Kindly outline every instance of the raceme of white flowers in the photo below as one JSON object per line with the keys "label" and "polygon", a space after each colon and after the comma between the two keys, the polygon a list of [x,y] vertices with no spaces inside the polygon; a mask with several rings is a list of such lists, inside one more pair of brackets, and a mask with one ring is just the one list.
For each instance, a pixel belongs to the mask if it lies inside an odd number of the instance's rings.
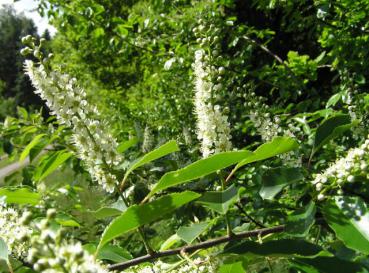
{"label": "raceme of white flowers", "polygon": [[[31,245],[26,258],[29,263],[33,265],[33,267],[37,272],[50,273],[106,273],[109,271],[98,263],[93,256],[83,249],[81,243],[70,240],[64,240],[62,230],[56,227],[52,227],[50,219],[54,218],[56,214],[56,210],[50,208],[47,213],[47,218],[42,220],[33,226],[34,232],[27,238]],[[29,213],[23,216],[23,225],[29,225],[31,221],[31,214]]]}
{"label": "raceme of white flowers", "polygon": [[[295,138],[296,136],[301,130],[298,126],[294,125],[293,120],[289,120],[287,125],[283,126],[280,116],[272,116],[269,106],[265,102],[265,98],[258,96],[253,92],[246,92],[244,97],[247,101],[245,104],[249,111],[249,117],[253,124],[257,132],[261,137],[264,142],[269,142],[274,138],[278,136],[287,136]],[[284,163],[289,166],[300,167],[302,164],[302,157],[298,155],[296,151],[292,151],[278,156],[283,159]]]}
{"label": "raceme of white flowers", "polygon": [[212,94],[213,90],[218,88],[219,86],[213,84],[209,79],[212,72],[213,74],[212,68],[205,63],[205,51],[201,49],[195,52],[194,72],[196,77],[195,82],[195,111],[197,118],[197,136],[201,143],[201,150],[203,157],[207,157],[211,154],[229,150],[232,148],[230,132],[230,125],[226,116],[222,112],[219,105],[213,105],[211,102]]}
{"label": "raceme of white flowers", "polygon": [[79,157],[85,164],[93,179],[97,181],[107,192],[113,192],[117,183],[117,178],[109,171],[122,161],[122,156],[117,153],[117,142],[112,136],[106,128],[107,125],[93,118],[93,116],[100,116],[96,108],[89,105],[86,98],[86,93],[82,88],[77,85],[76,79],[56,71],[48,71],[42,62],[38,66],[32,61],[26,59],[25,64],[26,73],[30,78],[36,90],[35,93],[39,95],[46,103],[52,114],[56,115],[60,122],[68,126],[73,128],[74,134],[72,138],[75,146],[77,147]]}
{"label": "raceme of white flowers", "polygon": [[12,255],[17,258],[23,258],[27,255],[28,245],[26,242],[18,242],[19,238],[30,235],[31,229],[21,224],[20,216],[18,212],[12,208],[6,206],[5,204],[1,203],[0,206],[0,237],[4,240],[7,245],[9,252]]}
{"label": "raceme of white flowers", "polygon": [[350,183],[355,182],[357,178],[362,177],[369,179],[368,167],[369,161],[369,134],[364,143],[360,147],[354,148],[348,151],[346,157],[340,158],[322,173],[316,175],[315,179],[312,182],[318,192],[320,192],[317,199],[321,200],[325,198],[324,192],[328,190],[337,190],[337,193],[340,193],[341,187],[344,183]]}

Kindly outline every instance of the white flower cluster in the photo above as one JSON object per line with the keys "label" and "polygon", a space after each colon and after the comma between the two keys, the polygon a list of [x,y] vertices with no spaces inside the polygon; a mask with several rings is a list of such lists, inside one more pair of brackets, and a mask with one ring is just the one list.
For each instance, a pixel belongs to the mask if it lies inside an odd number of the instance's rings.
{"label": "white flower cluster", "polygon": [[117,143],[107,129],[105,124],[93,118],[93,116],[98,116],[99,114],[96,108],[89,105],[86,98],[86,92],[77,85],[76,79],[56,71],[49,72],[42,63],[37,67],[34,62],[27,60],[25,63],[25,69],[31,80],[36,90],[35,93],[39,95],[42,99],[46,101],[46,105],[50,108],[52,114],[56,115],[60,122],[74,129],[73,141],[78,151],[79,158],[84,161],[92,178],[98,182],[107,192],[113,192],[118,180],[110,171],[111,169],[122,161],[122,157],[116,152]]}
{"label": "white flower cluster", "polygon": [[142,146],[142,148],[141,148],[143,153],[147,153],[147,152],[151,151],[154,145],[154,140],[153,133],[150,127],[148,126],[146,126],[144,130]]}
{"label": "white flower cluster", "polygon": [[324,192],[328,190],[337,190],[337,194],[341,192],[341,188],[344,183],[351,183],[355,181],[358,177],[364,177],[369,180],[368,166],[369,162],[369,134],[364,143],[360,147],[349,150],[346,157],[340,158],[322,173],[316,175],[315,179],[312,182],[316,189],[319,193],[318,200],[321,200],[325,198]]}
{"label": "white flower cluster", "polygon": [[18,212],[12,208],[8,207],[4,204],[0,204],[0,238],[4,240],[9,250],[9,253],[15,257],[19,258],[23,258],[27,255],[28,245],[26,242],[20,242],[19,239],[27,236],[31,233],[31,229],[21,224],[20,216]]}
{"label": "white flower cluster", "polygon": [[81,243],[77,242],[62,240],[62,234],[60,230],[56,231],[50,227],[49,219],[43,219],[37,226],[40,232],[39,233],[35,233],[29,238],[32,246],[28,252],[27,261],[32,264],[34,269],[38,272],[49,273],[106,273],[109,271],[98,263],[93,256],[83,249]]}
{"label": "white flower cluster", "polygon": [[207,65],[205,59],[205,51],[201,49],[195,52],[194,72],[196,77],[195,84],[195,112],[197,116],[197,136],[201,143],[201,151],[204,157],[208,157],[211,154],[229,150],[232,148],[230,132],[230,125],[227,117],[222,112],[219,105],[213,105],[211,101],[213,95],[213,91],[217,91],[221,88],[221,84],[214,85],[209,78],[213,72],[213,68]]}
{"label": "white flower cluster", "polygon": [[188,273],[217,273],[216,266],[212,263],[211,263],[206,259],[204,260],[200,258],[195,258],[191,264],[186,262],[186,263],[177,266],[173,266],[173,264],[167,264],[160,261],[157,262],[151,266],[138,266],[131,268],[123,273],[159,273],[163,272]]}
{"label": "white flower cluster", "polygon": [[286,129],[281,126],[281,120],[279,116],[272,116],[270,112],[270,107],[265,103],[265,99],[263,97],[257,96],[254,92],[250,92],[245,94],[245,99],[247,100],[246,105],[249,110],[249,117],[256,129],[258,134],[261,136],[262,140],[266,142],[271,141],[274,137],[284,135],[282,136],[286,136],[295,137],[294,131],[299,130],[299,128],[297,128],[290,123]]}
{"label": "white flower cluster", "polygon": [[[261,137],[264,142],[269,142],[274,138],[278,136],[286,136],[295,138],[297,134],[302,130],[291,122],[286,126],[283,124],[281,118],[278,116],[272,116],[270,112],[270,108],[265,102],[265,98],[258,96],[253,92],[249,92],[244,96],[247,101],[245,106],[249,109],[249,117],[253,124],[257,132]],[[278,156],[283,159],[284,163],[290,166],[299,167],[302,165],[302,157],[298,155],[295,151],[292,151]]]}

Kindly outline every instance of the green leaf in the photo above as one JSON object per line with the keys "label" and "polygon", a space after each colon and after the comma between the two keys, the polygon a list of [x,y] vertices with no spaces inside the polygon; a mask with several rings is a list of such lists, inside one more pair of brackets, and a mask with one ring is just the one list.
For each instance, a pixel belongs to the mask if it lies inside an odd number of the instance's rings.
{"label": "green leaf", "polygon": [[35,181],[39,181],[43,179],[49,175],[54,171],[62,164],[72,156],[72,153],[69,152],[65,150],[62,150],[51,154],[51,156],[47,156],[42,162],[36,169],[33,178]]}
{"label": "green leaf", "polygon": [[37,205],[39,202],[41,198],[40,194],[36,192],[32,192],[30,189],[26,188],[9,189],[7,188],[0,188],[0,196],[6,196],[6,202],[9,204],[24,204]]}
{"label": "green leaf", "polygon": [[55,221],[62,226],[69,227],[80,227],[80,224],[75,220],[74,220],[72,216],[65,214],[58,214],[56,217]]}
{"label": "green leaf", "polygon": [[368,273],[368,270],[358,263],[353,262],[344,260],[334,257],[316,257],[313,259],[307,258],[303,258],[293,259],[293,263],[298,265],[297,268],[303,270],[303,272],[312,273],[350,273],[348,272],[357,273]]}
{"label": "green leaf", "polygon": [[210,224],[208,223],[210,222],[204,222],[200,223],[195,223],[190,226],[184,227],[180,227],[177,232],[178,237],[182,239],[184,241],[189,244],[193,242],[197,237],[207,229]]}
{"label": "green leaf", "polygon": [[26,159],[26,158],[29,154],[32,148],[34,147],[41,142],[42,138],[46,135],[44,134],[40,134],[36,136],[35,136],[31,142],[25,147],[20,156],[19,161],[22,161]]}
{"label": "green leaf", "polygon": [[122,199],[119,199],[119,200],[109,206],[100,208],[100,209],[90,212],[98,219],[103,219],[109,217],[117,216],[119,215],[127,209],[127,207],[125,203]]}
{"label": "green leaf", "polygon": [[99,27],[97,28],[96,28],[91,32],[93,33],[91,33],[93,37],[98,39],[99,38],[100,38],[105,35],[105,30],[103,28]]}
{"label": "green leaf", "polygon": [[233,151],[231,152],[223,152],[195,162],[181,169],[167,173],[163,176],[161,178],[157,184],[153,188],[149,194],[147,198],[160,191],[176,185],[177,185],[197,179],[222,169],[226,168],[239,162],[251,154],[253,154],[249,151]]}
{"label": "green leaf", "polygon": [[200,195],[194,192],[188,191],[180,193],[175,193],[168,195],[162,197],[149,203],[137,205],[134,205],[130,207],[118,217],[113,220],[103,233],[99,245],[98,250],[104,245],[113,239],[137,228],[143,225],[148,224],[156,220],[182,206],[194,200],[200,196]]}
{"label": "green leaf", "polygon": [[316,153],[320,148],[331,140],[337,137],[344,132],[350,129],[352,125],[351,121],[351,117],[348,115],[337,115],[327,119],[320,124],[316,131],[314,142],[314,146],[313,149],[312,154]]}
{"label": "green leaf", "polygon": [[219,213],[224,215],[228,211],[229,207],[239,200],[239,193],[240,189],[233,185],[232,185],[224,191],[216,192],[211,192],[211,191],[204,193],[202,197],[201,197],[195,202],[201,204]]}
{"label": "green leaf", "polygon": [[128,169],[125,174],[123,180],[123,184],[127,178],[130,173],[139,167],[140,167],[150,162],[174,152],[179,151],[179,148],[176,142],[177,141],[171,140],[158,148],[146,154],[142,157],[135,161]]}
{"label": "green leaf", "polygon": [[134,137],[126,141],[119,144],[117,148],[117,150],[119,153],[123,153],[127,150],[133,146],[137,144],[138,140],[136,137]]}
{"label": "green leaf", "polygon": [[297,210],[290,215],[288,216],[288,220],[286,226],[286,233],[290,234],[290,235],[299,237],[303,237],[307,236],[308,233],[315,220],[316,207],[314,202],[310,202],[307,206],[301,209]]}
{"label": "green leaf", "polygon": [[328,101],[327,100],[326,108],[329,108],[331,106],[335,106],[340,99],[341,99],[343,94],[340,92],[338,93],[337,93],[330,97]]}
{"label": "green leaf", "polygon": [[282,168],[277,168],[271,169],[267,171],[263,174],[262,179],[262,186],[259,192],[260,196],[264,199],[272,200],[283,188],[290,184],[297,182],[303,178],[303,174],[299,168],[286,168],[280,167]]}
{"label": "green leaf", "polygon": [[172,236],[168,238],[165,242],[161,244],[160,251],[164,251],[170,249],[174,245],[179,242],[181,241],[181,239],[177,234],[173,234]]}
{"label": "green leaf", "polygon": [[241,273],[246,272],[242,264],[242,261],[240,261],[230,264],[225,264],[221,265],[219,269],[219,273]]}
{"label": "green leaf", "polygon": [[8,252],[8,248],[6,243],[1,237],[0,240],[0,260],[8,261],[8,257],[9,253]]}
{"label": "green leaf", "polygon": [[323,209],[323,214],[329,225],[334,231],[339,239],[348,247],[365,254],[369,254],[369,213],[366,204],[358,197],[338,196],[327,202]]}
{"label": "green leaf", "polygon": [[291,151],[297,148],[298,147],[298,143],[293,139],[289,137],[276,137],[271,141],[263,144],[256,149],[252,154],[242,161],[236,165],[236,166],[232,172],[233,173],[240,168],[245,165],[251,163],[267,159],[275,156],[281,154]]}
{"label": "green leaf", "polygon": [[314,257],[320,254],[323,250],[320,246],[301,240],[285,239],[276,240],[268,241],[264,243],[260,244],[252,241],[247,241],[237,244],[225,247],[224,253],[232,253],[242,255],[273,256],[278,257],[289,257],[293,256],[302,257]]}
{"label": "green leaf", "polygon": [[[133,258],[131,254],[126,250],[120,247],[112,245],[104,245],[100,250],[96,258],[100,260],[106,260],[111,261],[115,263],[118,263],[127,261]],[[87,244],[82,247],[91,254],[95,253],[96,249],[96,245],[94,244]]]}
{"label": "green leaf", "polygon": [[123,212],[118,209],[109,207],[103,207],[91,213],[98,219],[102,219],[106,218],[120,215]]}
{"label": "green leaf", "polygon": [[129,33],[128,28],[127,30],[127,26],[122,24],[123,25],[118,25],[115,29],[117,33],[121,35],[122,37],[126,37]]}

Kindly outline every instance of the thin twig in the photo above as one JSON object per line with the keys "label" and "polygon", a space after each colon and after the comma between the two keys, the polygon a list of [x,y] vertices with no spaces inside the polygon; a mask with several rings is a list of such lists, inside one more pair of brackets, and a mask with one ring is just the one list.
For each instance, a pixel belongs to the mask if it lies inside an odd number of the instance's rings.
{"label": "thin twig", "polygon": [[109,270],[123,270],[135,265],[154,260],[164,257],[176,255],[184,252],[186,253],[190,253],[200,249],[204,249],[228,242],[251,237],[267,235],[267,234],[278,233],[284,231],[285,225],[280,225],[275,227],[253,230],[240,233],[229,236],[225,236],[210,240],[199,243],[194,245],[190,245],[173,249],[160,252],[155,252],[154,254],[141,256],[125,262],[114,264],[108,267]]}
{"label": "thin twig", "polygon": [[266,228],[266,226],[261,223],[257,221],[252,217],[242,208],[241,204],[237,203],[235,204],[236,206],[246,217],[248,219],[252,222],[257,226],[261,228]]}
{"label": "thin twig", "polygon": [[268,49],[267,47],[253,39],[245,35],[246,36],[243,36],[244,39],[252,43],[257,46],[265,52],[272,57],[279,63],[284,66],[289,73],[298,85],[303,89],[305,89],[305,87],[301,82],[301,81],[295,74],[289,66],[277,55]]}

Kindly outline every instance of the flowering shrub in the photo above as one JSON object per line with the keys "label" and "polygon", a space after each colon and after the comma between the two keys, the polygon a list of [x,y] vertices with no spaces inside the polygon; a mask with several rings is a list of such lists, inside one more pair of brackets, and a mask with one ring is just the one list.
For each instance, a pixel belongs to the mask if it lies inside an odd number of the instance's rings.
{"label": "flowering shrub", "polygon": [[[368,272],[369,235],[368,186],[369,142],[367,117],[369,102],[366,86],[367,68],[363,58],[368,54],[361,41],[366,39],[366,1],[349,2],[250,1],[155,1],[76,1],[40,1],[40,11],[48,5],[58,31],[51,44],[28,36],[23,38],[26,74],[45,105],[41,112],[30,112],[20,106],[15,117],[8,117],[0,124],[1,158],[17,170],[0,180],[0,272],[96,272],[156,273],[167,272]],[[352,51],[341,55],[352,40]]]}

